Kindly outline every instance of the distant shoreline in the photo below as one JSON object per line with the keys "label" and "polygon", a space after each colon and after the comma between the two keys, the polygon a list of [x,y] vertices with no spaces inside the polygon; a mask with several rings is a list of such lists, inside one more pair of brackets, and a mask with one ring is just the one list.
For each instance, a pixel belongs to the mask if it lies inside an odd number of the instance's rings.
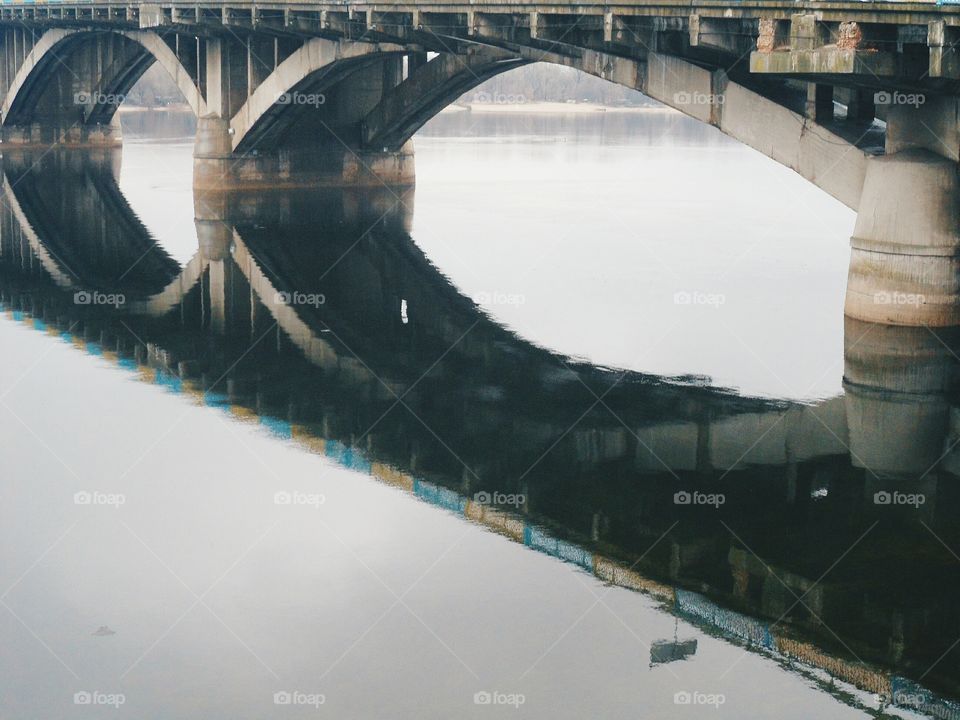
{"label": "distant shoreline", "polygon": [[173,113],[186,113],[193,114],[193,111],[189,105],[185,104],[176,104],[157,106],[153,106],[121,105],[118,111],[122,113],[156,112]]}
{"label": "distant shoreline", "polygon": [[588,114],[605,112],[618,114],[655,113],[661,114],[678,112],[666,106],[614,106],[591,103],[545,102],[506,102],[502,103],[490,102],[488,103],[452,104],[443,109],[441,113],[452,113],[465,112],[497,114]]}
{"label": "distant shoreline", "polygon": [[[614,106],[591,103],[547,102],[490,102],[488,103],[452,104],[442,109],[441,114],[451,114],[467,112],[489,114],[583,114],[604,113],[627,114],[650,113],[664,114],[678,112],[666,106]],[[158,106],[134,106],[122,105],[119,110],[123,113],[192,113],[190,106],[185,104]]]}

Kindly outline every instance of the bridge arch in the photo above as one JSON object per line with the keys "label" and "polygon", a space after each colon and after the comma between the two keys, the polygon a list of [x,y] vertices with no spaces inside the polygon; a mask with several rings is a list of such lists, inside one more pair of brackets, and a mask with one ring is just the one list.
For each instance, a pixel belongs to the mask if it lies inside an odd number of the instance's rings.
{"label": "bridge arch", "polygon": [[365,67],[390,59],[400,60],[407,51],[402,46],[386,43],[347,42],[314,37],[306,42],[282,62],[260,83],[230,120],[233,151],[242,152],[271,144],[292,124],[298,108],[296,101],[284,102],[278,99],[291,99],[300,94],[316,94],[321,96],[315,104],[322,105],[326,102],[323,92]]}
{"label": "bridge arch", "polygon": [[66,28],[51,28],[40,35],[26,54],[11,81],[1,107],[4,142],[18,144],[72,143],[115,144],[118,140],[113,118],[123,98],[147,69],[155,62],[165,69],[197,116],[206,115],[207,107],[201,90],[171,48],[159,35],[150,31]]}
{"label": "bridge arch", "polygon": [[646,63],[588,50],[576,56],[553,53],[486,51],[465,58],[440,56],[430,61],[384,95],[383,99],[363,120],[362,142],[371,150],[397,151],[429,120],[458,97],[488,79],[534,61],[573,67],[587,74],[636,90],[694,119],[714,127],[793,170],[853,210],[857,210],[867,170],[868,153],[833,130],[726,77],[723,72],[712,72],[678,58],[649,53]]}

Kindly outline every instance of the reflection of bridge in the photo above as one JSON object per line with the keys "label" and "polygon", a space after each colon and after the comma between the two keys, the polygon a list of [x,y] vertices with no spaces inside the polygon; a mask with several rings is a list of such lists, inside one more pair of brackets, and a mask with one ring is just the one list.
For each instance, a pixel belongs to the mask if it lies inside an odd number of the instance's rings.
{"label": "reflection of bridge", "polygon": [[109,2],[24,2],[4,4],[0,16],[3,145],[110,145],[118,142],[117,102],[154,61],[167,70],[199,118],[195,172],[197,187],[265,186],[328,182],[355,184],[412,183],[414,175],[411,137],[419,127],[462,93],[497,74],[537,60],[569,66],[643,92],[726,133],[791,168],[858,212],[846,312],[859,319],[913,325],[960,325],[956,162],[960,159],[958,19],[949,5],[839,3],[826,8],[818,2],[658,5],[622,3],[604,7],[583,3],[506,5],[486,3],[356,3],[200,5],[175,1],[132,5]]}
{"label": "reflection of bridge", "polygon": [[[730,391],[571,363],[519,339],[485,317],[432,267],[406,235],[406,210],[388,193],[354,192],[198,195],[199,252],[181,269],[151,243],[115,188],[112,161],[84,166],[53,153],[35,166],[7,168],[12,207],[0,219],[0,294],[17,317],[29,317],[93,350],[138,368],[142,376],[243,417],[257,418],[267,429],[535,548],[574,563],[610,582],[651,593],[684,615],[768,650],[827,670],[836,678],[888,695],[937,658],[960,630],[954,599],[960,582],[954,562],[917,521],[921,518],[952,544],[958,541],[954,518],[960,492],[953,455],[940,456],[958,432],[950,415],[955,361],[929,332],[849,323],[845,396],[811,406],[739,397]],[[923,492],[928,500],[920,512],[873,505],[873,493],[883,488]],[[129,300],[120,311],[71,303],[75,290],[121,292]],[[956,695],[957,659],[948,654],[925,680]],[[720,509],[673,503],[677,491],[724,494]],[[823,582],[816,581],[875,519],[887,530],[870,535]],[[493,507],[475,500],[481,492],[525,495],[522,508]],[[280,293],[324,294],[323,305],[288,305]],[[898,675],[846,659],[850,651],[898,670]],[[77,248],[101,248],[60,263],[68,235]],[[62,197],[63,214],[50,213],[38,198]],[[343,252],[376,218],[382,218],[350,254]],[[139,260],[140,275],[118,269]],[[644,556],[651,543],[666,532],[667,538]]]}

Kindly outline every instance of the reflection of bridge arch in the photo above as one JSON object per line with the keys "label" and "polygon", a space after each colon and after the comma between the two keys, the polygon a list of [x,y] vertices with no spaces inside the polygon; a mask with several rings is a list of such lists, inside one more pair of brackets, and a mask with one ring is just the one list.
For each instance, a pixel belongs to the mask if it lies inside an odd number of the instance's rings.
{"label": "reflection of bridge arch", "polygon": [[[320,245],[335,258],[368,222],[342,207],[338,217],[317,192],[282,209],[270,197],[198,222],[203,248],[178,274],[159,264],[153,294],[115,315],[86,313],[48,283],[32,285],[0,256],[0,292],[23,300],[13,309],[77,326],[75,342],[98,354],[144,341],[134,353],[123,349],[116,356],[145,378],[261,423],[265,428],[524,544],[576,565],[613,584],[650,593],[684,618],[788,658],[812,664],[875,693],[908,681],[900,675],[831,655],[818,647],[818,617],[852,641],[868,644],[863,655],[898,668],[899,658],[884,655],[888,635],[863,634],[863,626],[887,628],[907,657],[942,652],[916,620],[925,613],[942,620],[952,585],[920,588],[904,609],[891,600],[886,574],[869,572],[878,553],[845,557],[855,582],[814,582],[862,530],[856,521],[876,507],[859,495],[873,489],[858,460],[878,471],[883,455],[870,452],[891,440],[882,433],[847,437],[847,412],[858,407],[839,397],[811,405],[739,397],[723,389],[680,385],[663,378],[631,375],[605,396],[624,423],[602,409],[577,419],[590,397],[578,380],[606,389],[614,372],[565,362],[484,319],[412,245],[398,220],[373,230],[354,262],[343,261],[320,288],[304,284],[312,276]],[[906,358],[918,337],[908,333],[849,348],[847,377],[900,400],[949,386],[951,355],[924,347],[923,378],[908,361],[901,386],[882,373],[871,373],[879,353]],[[217,264],[247,304],[220,330],[206,322],[214,287],[210,270]],[[723,509],[686,507],[671,500],[677,491],[699,489],[726,493]],[[287,305],[278,294],[328,290],[331,304],[323,309]],[[527,495],[523,508],[508,510],[483,504],[477,493],[496,490]],[[791,592],[809,592],[806,609],[787,618],[806,640],[772,622],[790,608]],[[473,322],[478,322],[474,344],[453,347],[431,373],[422,372]],[[408,325],[398,320],[397,297],[413,297]],[[400,344],[388,323],[416,335],[416,343]],[[416,385],[404,398],[416,415],[391,406],[398,394]],[[898,539],[912,548],[917,539],[906,522]],[[924,426],[923,449],[935,444],[937,428]],[[660,535],[663,547],[633,562]],[[753,552],[748,551],[716,520],[721,517]],[[336,307],[344,288],[356,308]],[[97,182],[78,185],[87,193],[101,193]],[[37,242],[57,245],[56,238],[38,232]],[[72,183],[71,175],[53,173],[59,183]],[[523,472],[542,454],[545,459],[527,475]],[[34,177],[33,191],[52,185]],[[860,458],[852,461],[844,446],[852,445]],[[251,340],[266,334],[272,339],[251,346]],[[46,230],[67,232],[61,221]],[[342,194],[331,204],[348,206]],[[944,469],[944,485],[955,479]]]}
{"label": "reflection of bridge arch", "polygon": [[105,151],[83,159],[76,155],[54,152],[40,154],[7,152],[3,159],[4,187],[10,212],[57,285],[76,289],[126,293],[132,297],[162,287],[178,274],[179,266],[156,242],[130,207],[119,189],[116,178],[119,158],[115,151]]}

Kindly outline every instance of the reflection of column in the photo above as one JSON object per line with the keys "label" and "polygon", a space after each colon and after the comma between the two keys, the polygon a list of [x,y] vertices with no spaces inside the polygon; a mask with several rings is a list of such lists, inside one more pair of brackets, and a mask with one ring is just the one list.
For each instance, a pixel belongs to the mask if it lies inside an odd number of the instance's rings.
{"label": "reflection of column", "polygon": [[881,477],[917,477],[931,469],[941,456],[948,427],[950,410],[946,393],[954,383],[957,368],[956,357],[948,347],[960,347],[956,329],[936,329],[900,327],[867,323],[847,317],[845,321],[845,361],[844,382],[852,464]]}
{"label": "reflection of column", "polygon": [[221,220],[196,218],[195,222],[201,256],[207,261],[208,271],[208,284],[209,312],[211,328],[216,334],[224,334],[236,329],[239,319],[239,309],[234,297],[235,271],[230,252],[232,237],[232,229]]}

